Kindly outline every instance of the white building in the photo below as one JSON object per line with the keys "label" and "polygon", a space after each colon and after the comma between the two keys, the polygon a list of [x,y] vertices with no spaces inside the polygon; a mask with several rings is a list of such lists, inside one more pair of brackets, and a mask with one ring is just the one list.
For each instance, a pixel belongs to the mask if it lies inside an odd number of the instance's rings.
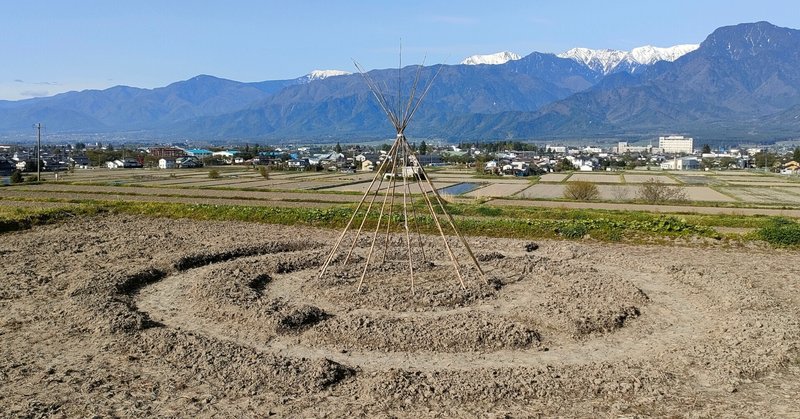
{"label": "white building", "polygon": [[661,170],[696,170],[700,168],[700,161],[695,157],[684,157],[682,158],[676,158],[664,161],[660,164]]}
{"label": "white building", "polygon": [[631,146],[626,142],[618,142],[618,146],[616,148],[616,152],[621,154],[628,152],[634,153],[649,152],[653,151],[651,146]]}
{"label": "white building", "polygon": [[175,159],[167,158],[161,158],[159,161],[159,168],[162,169],[172,169],[176,167],[176,163]]}
{"label": "white building", "polygon": [[662,152],[675,154],[682,153],[690,154],[694,152],[693,145],[693,138],[673,135],[674,136],[659,137],[659,147]]}
{"label": "white building", "polygon": [[566,153],[568,147],[564,146],[559,146],[547,144],[545,148],[547,152],[558,153]]}

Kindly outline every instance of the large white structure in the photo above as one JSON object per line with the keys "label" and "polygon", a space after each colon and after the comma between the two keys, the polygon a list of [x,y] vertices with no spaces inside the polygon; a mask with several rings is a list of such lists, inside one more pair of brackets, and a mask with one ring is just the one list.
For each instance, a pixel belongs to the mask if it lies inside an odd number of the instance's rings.
{"label": "large white structure", "polygon": [[679,136],[672,135],[674,136],[659,137],[659,148],[665,153],[673,153],[671,154],[685,153],[689,154],[693,153],[693,138],[689,137]]}
{"label": "large white structure", "polygon": [[649,146],[632,146],[625,142],[618,142],[618,146],[616,147],[615,151],[620,154],[628,152],[635,153],[648,152],[648,153],[652,151],[652,147],[648,145]]}
{"label": "large white structure", "polygon": [[700,168],[700,162],[698,158],[689,156],[691,157],[674,158],[674,159],[667,160],[661,163],[660,166],[662,170],[696,170]]}

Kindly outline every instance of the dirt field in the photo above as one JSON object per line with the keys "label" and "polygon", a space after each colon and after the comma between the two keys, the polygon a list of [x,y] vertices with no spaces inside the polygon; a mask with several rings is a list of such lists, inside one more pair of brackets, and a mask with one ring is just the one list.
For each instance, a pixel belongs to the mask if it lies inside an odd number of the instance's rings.
{"label": "dirt field", "polygon": [[711,243],[662,247],[584,242],[531,242],[477,237],[469,239],[486,272],[487,284],[465,264],[466,290],[461,290],[437,237],[423,238],[430,263],[416,267],[416,292],[410,290],[405,254],[389,255],[385,263],[368,271],[365,289],[355,291],[369,237],[356,246],[355,264],[341,266],[341,256],[324,277],[318,278],[319,266],[339,232],[252,224],[102,216],[1,235],[3,273],[0,290],[0,417],[182,416],[263,417],[463,417],[596,416],[793,417],[800,415],[800,283],[795,279],[800,253],[755,245],[733,249]]}

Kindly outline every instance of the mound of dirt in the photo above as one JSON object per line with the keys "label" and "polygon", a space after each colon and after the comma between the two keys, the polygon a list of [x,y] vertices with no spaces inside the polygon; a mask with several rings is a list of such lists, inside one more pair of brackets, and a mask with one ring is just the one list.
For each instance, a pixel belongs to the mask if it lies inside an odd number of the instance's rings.
{"label": "mound of dirt", "polygon": [[467,313],[443,314],[407,318],[389,315],[369,315],[356,313],[338,317],[323,324],[305,336],[303,341],[310,345],[328,345],[340,348],[389,352],[413,352],[424,351],[447,352],[486,351],[504,349],[519,349],[534,348],[539,345],[540,337],[538,333],[525,325],[483,312],[471,312]]}
{"label": "mound of dirt", "polygon": [[[402,416],[424,417],[527,416],[748,416],[797,417],[800,382],[800,284],[792,280],[800,255],[793,250],[725,247],[647,246],[546,241],[503,240],[476,237],[468,238],[486,273],[486,283],[469,263],[462,263],[464,290],[438,237],[423,237],[428,263],[416,265],[413,293],[406,254],[375,254],[360,291],[358,287],[370,241],[360,240],[348,265],[340,253],[323,277],[318,274],[336,235],[334,231],[229,222],[203,222],[104,215],[3,235],[0,248],[6,275],[0,285],[0,416],[281,416],[285,417]],[[235,232],[209,238],[213,231]]]}

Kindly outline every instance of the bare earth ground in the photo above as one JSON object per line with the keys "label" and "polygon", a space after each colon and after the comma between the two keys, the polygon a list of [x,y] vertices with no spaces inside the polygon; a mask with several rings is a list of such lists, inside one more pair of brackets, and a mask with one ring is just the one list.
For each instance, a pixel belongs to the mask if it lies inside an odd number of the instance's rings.
{"label": "bare earth ground", "polygon": [[436,237],[422,237],[428,257],[434,261],[415,270],[415,292],[411,292],[405,252],[388,253],[386,262],[368,271],[364,289],[355,291],[370,238],[362,236],[351,265],[343,266],[340,256],[325,276],[318,278],[319,267],[338,235],[336,231],[251,224],[101,216],[0,236],[3,271],[0,287],[0,417],[166,416],[405,417],[653,416],[724,417],[798,417],[800,413],[800,287],[796,274],[800,255],[795,251],[707,244],[663,246],[547,241],[525,248],[531,242],[474,237],[469,239],[486,273],[487,284],[465,263],[466,289],[462,291]]}

